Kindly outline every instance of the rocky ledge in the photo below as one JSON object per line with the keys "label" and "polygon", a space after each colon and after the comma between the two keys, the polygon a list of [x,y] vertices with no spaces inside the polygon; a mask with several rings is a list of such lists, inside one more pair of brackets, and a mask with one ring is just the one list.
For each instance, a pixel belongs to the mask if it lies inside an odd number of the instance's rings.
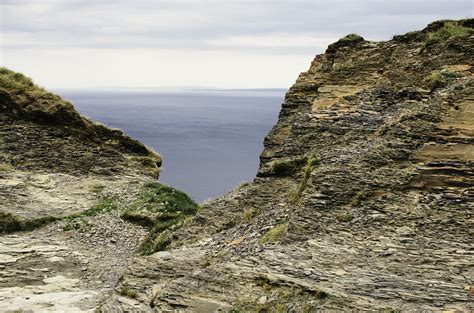
{"label": "rocky ledge", "polygon": [[474,59],[474,19],[456,21],[437,21],[422,30],[398,36],[387,42],[370,42],[356,35],[350,35],[329,46],[326,52],[315,57],[308,71],[301,74],[286,95],[277,123],[266,138],[259,171],[254,181],[206,204],[189,223],[169,234],[170,243],[151,256],[133,258],[113,296],[101,306],[101,311],[193,311],[197,312],[228,311],[290,312],[371,310],[376,311],[445,311],[468,312],[473,310],[473,262],[474,256],[473,191]]}

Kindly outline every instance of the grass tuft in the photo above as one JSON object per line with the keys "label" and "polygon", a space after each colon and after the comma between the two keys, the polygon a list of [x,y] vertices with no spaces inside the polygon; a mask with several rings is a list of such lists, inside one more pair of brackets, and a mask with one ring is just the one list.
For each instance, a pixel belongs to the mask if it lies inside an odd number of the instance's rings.
{"label": "grass tuft", "polygon": [[308,159],[305,167],[303,171],[303,177],[301,182],[298,188],[297,189],[290,192],[289,197],[290,203],[294,204],[298,203],[300,199],[302,194],[307,187],[307,184],[311,174],[315,167],[320,164],[320,161],[313,153]]}
{"label": "grass tuft", "polygon": [[270,229],[260,240],[262,244],[278,242],[284,235],[287,232],[288,228],[288,223],[284,223],[276,226]]}
{"label": "grass tuft", "polygon": [[13,170],[13,166],[7,163],[0,163],[0,172],[8,172]]}
{"label": "grass tuft", "polygon": [[261,209],[259,208],[246,208],[248,209],[244,209],[243,220],[248,223],[249,222],[254,218],[260,214],[261,213]]}

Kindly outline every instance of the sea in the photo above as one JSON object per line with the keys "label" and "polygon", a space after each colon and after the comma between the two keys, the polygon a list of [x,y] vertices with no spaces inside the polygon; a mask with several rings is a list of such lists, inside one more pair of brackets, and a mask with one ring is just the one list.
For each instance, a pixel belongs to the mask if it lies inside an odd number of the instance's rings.
{"label": "sea", "polygon": [[251,181],[255,177],[259,163],[259,156],[263,149],[263,139],[277,121],[285,91],[278,89],[266,90],[224,90],[172,92],[135,92],[59,91],[60,95],[73,102],[79,112],[93,120],[101,122],[111,127],[122,129],[125,133],[157,151],[164,158],[160,178],[161,182],[185,191],[197,202],[202,202],[224,194],[243,182]]}

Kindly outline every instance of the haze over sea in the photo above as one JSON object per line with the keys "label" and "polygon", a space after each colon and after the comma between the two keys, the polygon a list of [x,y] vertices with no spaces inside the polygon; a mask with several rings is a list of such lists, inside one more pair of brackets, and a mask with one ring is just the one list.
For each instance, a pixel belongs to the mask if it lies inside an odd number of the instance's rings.
{"label": "haze over sea", "polygon": [[189,194],[198,202],[221,195],[244,181],[249,181],[254,178],[258,167],[259,156],[263,149],[263,139],[276,121],[284,96],[284,90],[273,89],[269,90],[193,91],[167,93],[161,92],[116,92],[66,91],[58,92],[64,97],[72,101],[79,112],[92,119],[123,130],[127,134],[159,152],[163,157],[163,165],[160,181],[181,189]]}

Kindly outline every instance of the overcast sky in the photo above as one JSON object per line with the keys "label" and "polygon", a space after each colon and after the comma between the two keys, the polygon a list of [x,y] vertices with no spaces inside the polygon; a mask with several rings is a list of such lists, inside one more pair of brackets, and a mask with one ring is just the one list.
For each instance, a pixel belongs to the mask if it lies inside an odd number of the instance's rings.
{"label": "overcast sky", "polygon": [[315,54],[323,52],[328,44],[349,33],[357,33],[370,40],[386,40],[397,34],[422,28],[432,20],[448,18],[459,19],[473,16],[473,0],[286,0],[168,0],[1,0],[1,64],[32,77],[41,85],[51,88],[151,87],[158,86],[199,86],[231,88],[289,87],[300,72],[305,71]]}

